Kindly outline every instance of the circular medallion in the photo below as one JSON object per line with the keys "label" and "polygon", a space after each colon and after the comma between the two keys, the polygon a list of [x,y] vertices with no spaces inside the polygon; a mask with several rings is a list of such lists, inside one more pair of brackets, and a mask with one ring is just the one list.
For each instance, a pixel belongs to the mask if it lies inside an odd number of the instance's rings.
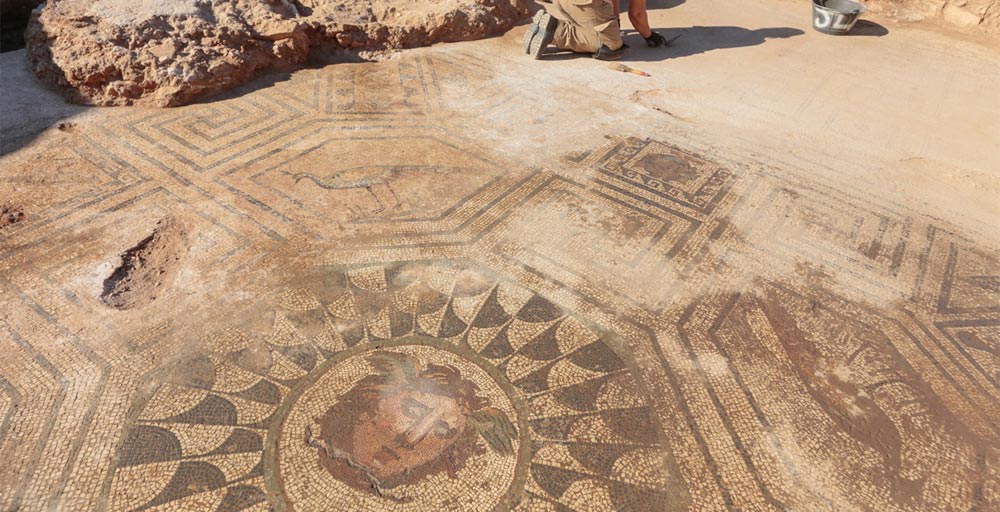
{"label": "circular medallion", "polygon": [[111,510],[142,510],[165,506],[180,510],[358,510],[502,511],[507,510],[649,510],[667,502],[683,509],[687,494],[655,409],[635,368],[614,346],[627,346],[616,334],[596,330],[533,291],[471,269],[451,265],[322,268],[302,287],[279,290],[266,305],[232,321],[240,326],[211,332],[206,348],[152,373],[155,384],[137,404],[108,488]]}
{"label": "circular medallion", "polygon": [[387,500],[393,503],[393,510],[471,509],[488,511],[503,501],[513,482],[519,447],[517,414],[508,395],[484,368],[449,350],[420,344],[405,344],[386,348],[371,348],[330,361],[281,411],[271,460],[277,476],[276,482],[289,510],[368,510],[386,506]]}

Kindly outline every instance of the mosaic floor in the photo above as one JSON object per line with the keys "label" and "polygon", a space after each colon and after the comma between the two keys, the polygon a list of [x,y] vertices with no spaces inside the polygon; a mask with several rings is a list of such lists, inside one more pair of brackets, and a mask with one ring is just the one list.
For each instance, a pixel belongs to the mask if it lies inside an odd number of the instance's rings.
{"label": "mosaic floor", "polygon": [[[504,90],[494,66],[461,45],[411,53],[384,63],[306,69],[226,99],[168,110],[116,109],[55,129],[2,160],[0,182],[19,215],[0,232],[0,510],[230,511],[376,510],[646,511],[651,510],[1000,510],[1000,250],[948,222],[858,188],[845,187],[765,161],[743,160],[650,130],[633,129],[663,114],[568,144],[542,166],[476,131],[473,121],[519,115],[550,120],[564,109],[537,91]],[[180,219],[191,238],[174,280],[159,287],[147,306],[118,311],[101,302],[102,284],[128,250],[165,217]],[[561,85],[567,104],[592,92]]]}

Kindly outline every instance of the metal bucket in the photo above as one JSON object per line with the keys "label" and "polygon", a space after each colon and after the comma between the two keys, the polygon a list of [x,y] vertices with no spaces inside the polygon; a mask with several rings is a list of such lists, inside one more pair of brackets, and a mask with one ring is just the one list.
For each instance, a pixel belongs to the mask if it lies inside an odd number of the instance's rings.
{"label": "metal bucket", "polygon": [[853,27],[862,13],[866,10],[866,6],[851,0],[813,0],[812,6],[813,18],[813,26],[816,30],[827,34],[840,35],[847,34]]}

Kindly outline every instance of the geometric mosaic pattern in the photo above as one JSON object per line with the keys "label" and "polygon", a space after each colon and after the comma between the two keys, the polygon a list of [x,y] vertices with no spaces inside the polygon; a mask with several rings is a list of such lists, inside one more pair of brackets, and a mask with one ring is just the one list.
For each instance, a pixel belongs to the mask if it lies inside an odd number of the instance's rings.
{"label": "geometric mosaic pattern", "polygon": [[648,143],[637,139],[627,139],[608,147],[587,159],[587,164],[595,165],[609,187],[617,183],[630,184],[640,191],[654,195],[687,209],[700,213],[710,213],[725,194],[732,180],[732,175],[729,171],[699,157],[659,142]]}
{"label": "geometric mosaic pattern", "polygon": [[[139,407],[123,441],[109,490],[108,505],[115,510],[142,510],[162,505],[210,510],[268,509],[267,496],[287,509],[372,508],[388,498],[399,510],[536,508],[545,504],[580,509],[601,505],[617,510],[648,510],[660,503],[686,501],[677,470],[630,361],[616,354],[607,339],[539,295],[457,265],[414,265],[321,270],[310,288],[292,288],[274,298],[274,311],[260,319],[261,330],[238,326],[211,335],[207,352],[193,355],[156,374],[157,385]],[[314,423],[345,389],[373,373],[380,362],[370,354],[421,355],[462,373],[493,407],[484,406],[511,423],[507,446],[484,434],[459,450],[435,452],[428,461],[413,459],[401,484],[375,492],[346,483],[354,470],[324,471],[326,451],[303,441],[320,430]],[[453,464],[441,473],[420,470],[448,456]],[[313,393],[321,395],[319,409],[305,412]]]}
{"label": "geometric mosaic pattern", "polygon": [[[591,91],[562,87],[565,102],[546,102],[539,91],[503,90],[496,66],[470,50],[430,48],[383,62],[302,70],[231,98],[167,110],[109,110],[95,121],[57,131],[3,162],[0,184],[26,216],[0,229],[0,469],[0,510],[844,510],[1000,510],[1000,252],[937,219],[808,174],[691,151],[657,130],[635,137],[615,135],[537,168],[468,129],[469,119],[501,120],[512,112],[533,111],[527,119],[559,118],[558,104],[603,104]],[[171,214],[190,226],[191,247],[173,285],[142,309],[111,312],[99,299],[101,284],[125,251]],[[502,58],[506,70],[535,74],[530,61]],[[657,127],[662,116],[654,111],[640,126]]]}

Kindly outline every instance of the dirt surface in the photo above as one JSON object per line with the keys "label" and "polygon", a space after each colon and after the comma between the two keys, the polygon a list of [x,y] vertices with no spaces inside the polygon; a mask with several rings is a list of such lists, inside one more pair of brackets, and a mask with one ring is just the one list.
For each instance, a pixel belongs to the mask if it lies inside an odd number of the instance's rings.
{"label": "dirt surface", "polygon": [[24,217],[23,211],[15,205],[4,204],[0,206],[0,229],[1,229],[21,221]]}
{"label": "dirt surface", "polygon": [[59,87],[72,102],[103,106],[142,104],[173,107],[241,84],[266,71],[293,69],[309,59],[343,58],[346,51],[353,55],[428,45],[439,42],[469,40],[500,34],[524,18],[528,13],[526,0],[459,0],[415,2],[381,1],[376,3],[354,0],[292,2],[281,0],[264,1],[228,0],[209,2],[194,0],[145,1],[113,0],[62,0],[48,3],[32,17],[26,36],[30,66],[40,78]]}
{"label": "dirt surface", "polygon": [[158,222],[152,233],[147,237],[121,255],[121,263],[105,281],[101,299],[108,306],[122,310],[145,306],[167,291],[174,282],[189,249],[190,240],[186,225],[172,216]]}

